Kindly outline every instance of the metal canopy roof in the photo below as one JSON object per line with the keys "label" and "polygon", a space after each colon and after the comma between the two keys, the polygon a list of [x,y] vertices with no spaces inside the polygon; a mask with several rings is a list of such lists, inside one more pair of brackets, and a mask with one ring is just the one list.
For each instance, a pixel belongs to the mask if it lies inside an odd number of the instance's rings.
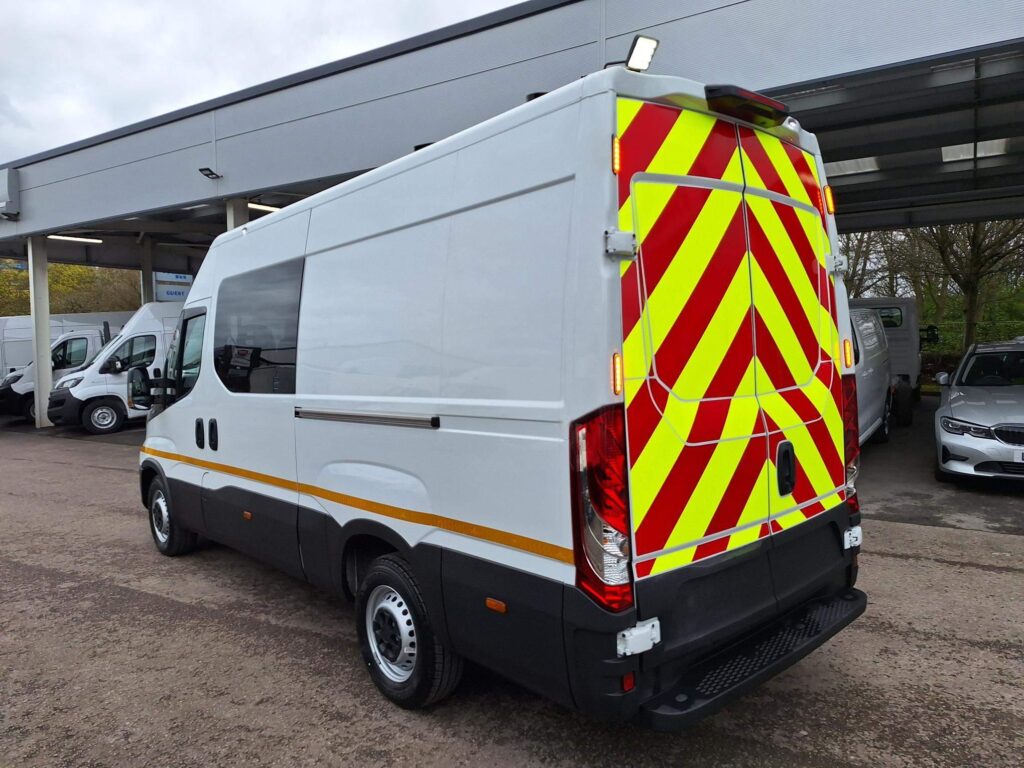
{"label": "metal canopy roof", "polygon": [[[1024,0],[990,5],[958,0],[937,11],[927,0],[840,2],[806,5],[795,15],[790,0],[688,0],[686,4],[649,0],[533,0],[491,14],[7,164],[21,174],[23,218],[18,223],[0,221],[0,256],[23,258],[25,235],[55,232],[95,235],[102,245],[49,241],[50,260],[138,268],[143,235],[155,242],[155,269],[195,272],[210,241],[225,228],[225,199],[242,197],[280,207],[520,104],[527,93],[553,89],[624,55],[633,34],[644,31],[663,40],[652,71],[759,88],[787,101],[806,128],[818,133],[838,201],[841,230],[1022,215],[1022,130],[1013,117],[1024,113]],[[202,178],[197,169],[215,168],[217,179]],[[777,56],[777,51],[801,50],[800,56]],[[895,62],[894,50],[916,59]]]}
{"label": "metal canopy roof", "polygon": [[769,93],[787,102],[805,127],[818,135],[830,182],[836,193],[840,230],[848,231],[1024,216],[1024,40],[947,54],[889,67],[773,89]]}

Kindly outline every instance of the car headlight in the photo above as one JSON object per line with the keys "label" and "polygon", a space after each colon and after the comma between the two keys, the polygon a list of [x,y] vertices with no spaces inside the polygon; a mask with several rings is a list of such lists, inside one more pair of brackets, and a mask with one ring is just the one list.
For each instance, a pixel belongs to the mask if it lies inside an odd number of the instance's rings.
{"label": "car headlight", "polygon": [[76,377],[74,378],[65,379],[58,383],[56,389],[68,389],[76,386],[81,383],[84,379],[84,377]]}
{"label": "car headlight", "polygon": [[940,417],[940,424],[944,431],[957,435],[967,435],[978,438],[987,439],[996,439],[991,428],[946,417]]}
{"label": "car headlight", "polygon": [[22,374],[14,373],[4,377],[2,381],[0,381],[0,386],[7,386],[13,384],[22,379]]}

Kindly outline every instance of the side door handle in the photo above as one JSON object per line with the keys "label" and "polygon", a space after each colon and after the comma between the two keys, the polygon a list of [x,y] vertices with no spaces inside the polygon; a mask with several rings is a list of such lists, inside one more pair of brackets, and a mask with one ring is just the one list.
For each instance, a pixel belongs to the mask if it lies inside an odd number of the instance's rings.
{"label": "side door handle", "polygon": [[195,420],[195,441],[198,448],[203,449],[205,446],[204,430],[203,421],[200,417]]}
{"label": "side door handle", "polygon": [[778,491],[780,496],[789,496],[795,488],[796,480],[796,466],[795,451],[791,442],[783,441],[778,445],[776,462]]}
{"label": "side door handle", "polygon": [[209,419],[209,446],[211,450],[216,451],[218,448],[218,428],[216,419]]}

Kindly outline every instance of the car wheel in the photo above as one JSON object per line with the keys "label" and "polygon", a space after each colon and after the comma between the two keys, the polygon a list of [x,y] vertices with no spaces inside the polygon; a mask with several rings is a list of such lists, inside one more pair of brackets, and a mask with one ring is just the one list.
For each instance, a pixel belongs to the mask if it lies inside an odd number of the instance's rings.
{"label": "car wheel", "polygon": [[172,557],[190,553],[197,547],[197,535],[180,525],[174,518],[169,495],[163,480],[157,476],[150,484],[148,495],[148,515],[151,534],[157,549],[161,554]]}
{"label": "car wheel", "polygon": [[885,443],[889,442],[893,418],[893,398],[890,393],[886,399],[882,421],[878,428],[872,436],[872,440],[876,443]]}
{"label": "car wheel", "polygon": [[31,394],[23,398],[21,406],[21,411],[23,418],[27,421],[34,423],[36,411],[34,395]]}
{"label": "car wheel", "polygon": [[90,403],[85,407],[82,413],[82,426],[92,434],[108,434],[116,432],[122,428],[125,418],[125,412],[121,406],[112,402],[103,400]]}
{"label": "car wheel", "polygon": [[439,701],[453,691],[462,677],[463,659],[443,645],[434,631],[417,583],[407,563],[400,556],[389,554],[378,558],[371,564],[357,591],[355,612],[361,651],[373,681],[382,694],[403,708],[418,709]]}
{"label": "car wheel", "polygon": [[894,407],[893,409],[897,425],[903,427],[907,427],[911,426],[913,422],[914,402],[914,393],[912,388],[906,383],[901,383],[896,386]]}

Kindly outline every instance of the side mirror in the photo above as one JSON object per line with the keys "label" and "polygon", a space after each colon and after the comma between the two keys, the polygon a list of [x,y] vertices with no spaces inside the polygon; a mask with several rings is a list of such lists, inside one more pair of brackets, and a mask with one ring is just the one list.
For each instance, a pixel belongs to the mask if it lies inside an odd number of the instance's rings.
{"label": "side mirror", "polygon": [[127,396],[129,408],[146,409],[151,408],[153,400],[151,391],[152,383],[145,367],[132,368],[128,373]]}
{"label": "side mirror", "polygon": [[936,375],[936,381],[939,386],[944,387],[948,387],[950,383],[950,377],[948,373],[944,372],[941,372]]}

